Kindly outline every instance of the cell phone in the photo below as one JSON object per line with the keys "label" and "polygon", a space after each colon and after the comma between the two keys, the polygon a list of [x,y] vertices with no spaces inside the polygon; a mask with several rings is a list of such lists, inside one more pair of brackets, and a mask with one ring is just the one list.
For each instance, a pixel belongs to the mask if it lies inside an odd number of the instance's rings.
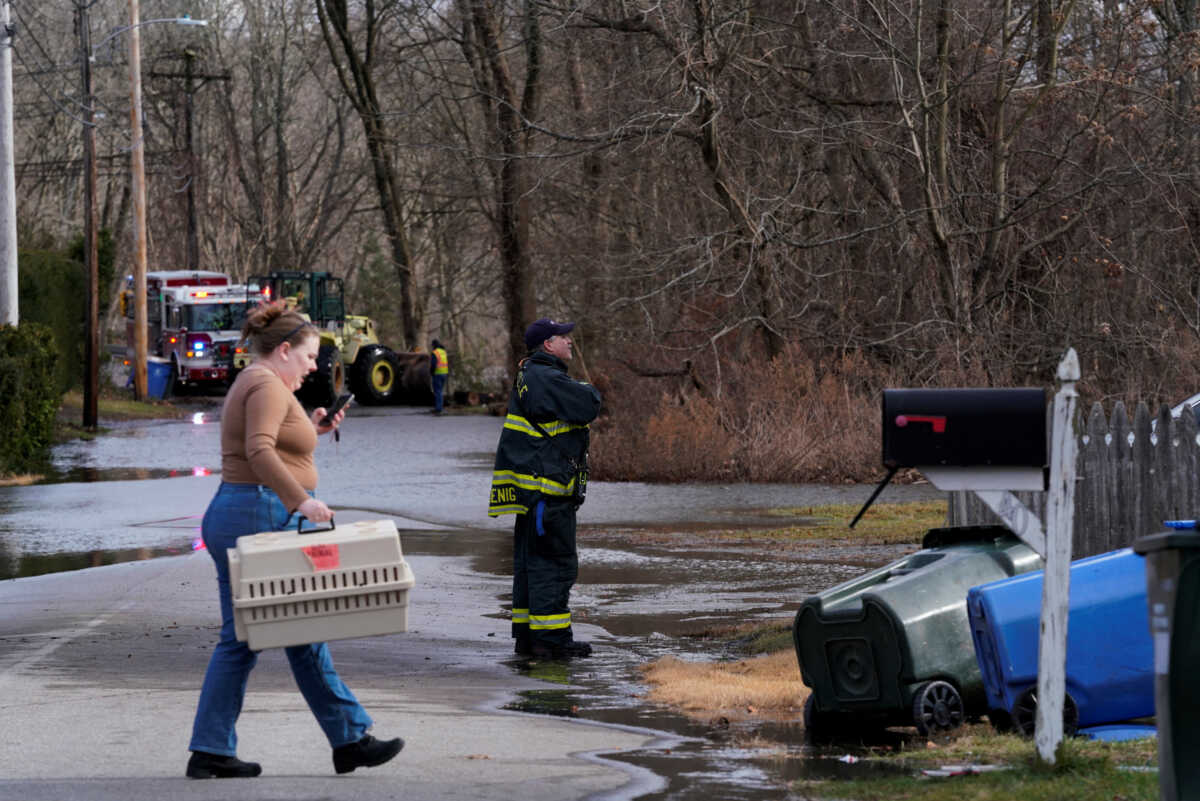
{"label": "cell phone", "polygon": [[331,408],[326,413],[319,425],[326,425],[331,424],[335,415],[352,400],[353,396],[351,393],[343,393],[337,400]]}

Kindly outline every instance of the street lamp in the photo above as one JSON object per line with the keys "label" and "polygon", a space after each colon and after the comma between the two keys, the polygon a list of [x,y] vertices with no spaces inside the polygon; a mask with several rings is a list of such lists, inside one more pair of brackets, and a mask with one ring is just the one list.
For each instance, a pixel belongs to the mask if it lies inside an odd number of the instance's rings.
{"label": "street lamp", "polygon": [[128,32],[135,27],[141,27],[158,23],[169,23],[184,26],[208,26],[208,21],[204,19],[192,19],[189,14],[179,17],[172,17],[143,20],[133,25],[119,26],[111,30],[109,34],[90,48],[93,54],[118,36]]}
{"label": "street lamp", "polygon": [[147,351],[145,211],[144,159],[141,128],[140,26],[157,23],[206,26],[208,20],[193,20],[189,16],[139,21],[137,0],[130,0],[131,24],[115,30],[95,45],[91,45],[86,4],[78,5],[82,56],[81,70],[85,108],[84,143],[85,224],[84,256],[88,279],[87,331],[83,415],[83,426],[94,429],[98,421],[99,350],[98,267],[96,228],[96,180],[94,102],[92,94],[91,67],[94,52],[119,35],[127,32],[131,34],[131,72],[133,105],[132,118],[135,224],[135,397],[142,399],[147,394],[146,377]]}

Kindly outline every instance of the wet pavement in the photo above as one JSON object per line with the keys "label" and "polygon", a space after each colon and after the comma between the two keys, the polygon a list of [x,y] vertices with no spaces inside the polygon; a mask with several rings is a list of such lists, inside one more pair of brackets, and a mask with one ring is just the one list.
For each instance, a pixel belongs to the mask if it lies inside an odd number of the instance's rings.
{"label": "wet pavement", "polygon": [[[781,524],[770,508],[863,502],[870,486],[704,485],[670,486],[593,482],[580,516],[581,570],[571,601],[576,618],[599,628],[597,656],[567,665],[506,660],[515,678],[539,680],[506,703],[510,710],[647,728],[671,735],[656,745],[617,757],[657,777],[638,797],[650,799],[787,799],[789,782],[799,778],[832,778],[874,770],[873,763],[846,764],[835,759],[847,749],[823,750],[806,744],[798,724],[751,725],[693,721],[645,702],[638,666],[668,654],[688,658],[734,658],[689,635],[722,624],[789,617],[806,596],[896,557],[903,549],[811,546],[770,554],[732,538],[717,545],[686,536],[689,531]],[[198,535],[199,519],[219,480],[218,422],[212,408],[193,420],[115,425],[108,435],[59,447],[48,483],[0,489],[0,579],[186,553]],[[324,441],[318,451],[322,499],[358,517],[378,515],[395,518],[407,555],[464,561],[495,589],[493,607],[477,612],[506,632],[511,519],[485,517],[492,453],[502,421],[482,415],[433,417],[420,408],[351,409],[340,442]],[[880,503],[942,497],[929,486],[892,486]]]}

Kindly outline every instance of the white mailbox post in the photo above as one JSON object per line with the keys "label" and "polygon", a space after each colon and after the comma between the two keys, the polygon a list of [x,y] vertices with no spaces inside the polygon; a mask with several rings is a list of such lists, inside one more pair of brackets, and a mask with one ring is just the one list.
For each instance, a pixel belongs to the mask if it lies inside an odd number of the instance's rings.
{"label": "white mailbox post", "polygon": [[[1078,447],[1074,423],[1078,395],[1075,386],[1081,375],[1076,351],[1069,348],[1056,369],[1060,387],[1054,398],[1050,443],[1048,487],[1040,469],[996,467],[917,466],[939,490],[971,490],[1023,541],[1045,559],[1040,628],[1035,742],[1040,759],[1054,765],[1058,746],[1062,740],[1069,591],[1077,453]],[[1047,491],[1046,525],[1013,494],[1014,490],[1043,490]]]}

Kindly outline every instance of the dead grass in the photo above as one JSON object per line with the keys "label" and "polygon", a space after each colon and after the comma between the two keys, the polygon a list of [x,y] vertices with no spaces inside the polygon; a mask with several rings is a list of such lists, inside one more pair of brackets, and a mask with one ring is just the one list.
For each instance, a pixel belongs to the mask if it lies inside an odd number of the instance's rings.
{"label": "dead grass", "polygon": [[638,378],[616,363],[603,365],[604,375],[596,379],[606,398],[607,415],[593,427],[592,476],[606,480],[794,482],[868,480],[879,473],[879,433],[878,388],[894,383],[877,368],[871,370],[860,355],[851,355],[819,362],[795,344],[773,360],[732,360],[702,380],[703,389],[675,378],[667,381]]}
{"label": "dead grass", "polygon": [[644,677],[650,687],[649,700],[675,708],[694,718],[707,720],[719,715],[734,719],[798,719],[809,690],[802,684],[795,653],[787,650],[732,662],[690,662],[669,656],[643,667]]}
{"label": "dead grass", "polygon": [[40,480],[43,476],[36,474],[22,474],[18,475],[0,475],[0,487],[15,486],[28,486]]}
{"label": "dead grass", "polygon": [[749,536],[759,539],[845,541],[861,544],[919,544],[927,530],[946,525],[947,505],[944,500],[896,503],[879,503],[872,506],[851,530],[848,525],[861,508],[857,505],[840,504],[773,510],[781,519],[796,518],[797,523],[777,529],[749,532]]}
{"label": "dead grass", "polygon": [[[97,400],[98,414],[102,420],[175,419],[189,416],[192,412],[164,400],[134,401],[130,391],[105,386]],[[60,419],[75,420],[82,416],[83,400],[81,390],[71,390],[65,394],[59,412]]]}

